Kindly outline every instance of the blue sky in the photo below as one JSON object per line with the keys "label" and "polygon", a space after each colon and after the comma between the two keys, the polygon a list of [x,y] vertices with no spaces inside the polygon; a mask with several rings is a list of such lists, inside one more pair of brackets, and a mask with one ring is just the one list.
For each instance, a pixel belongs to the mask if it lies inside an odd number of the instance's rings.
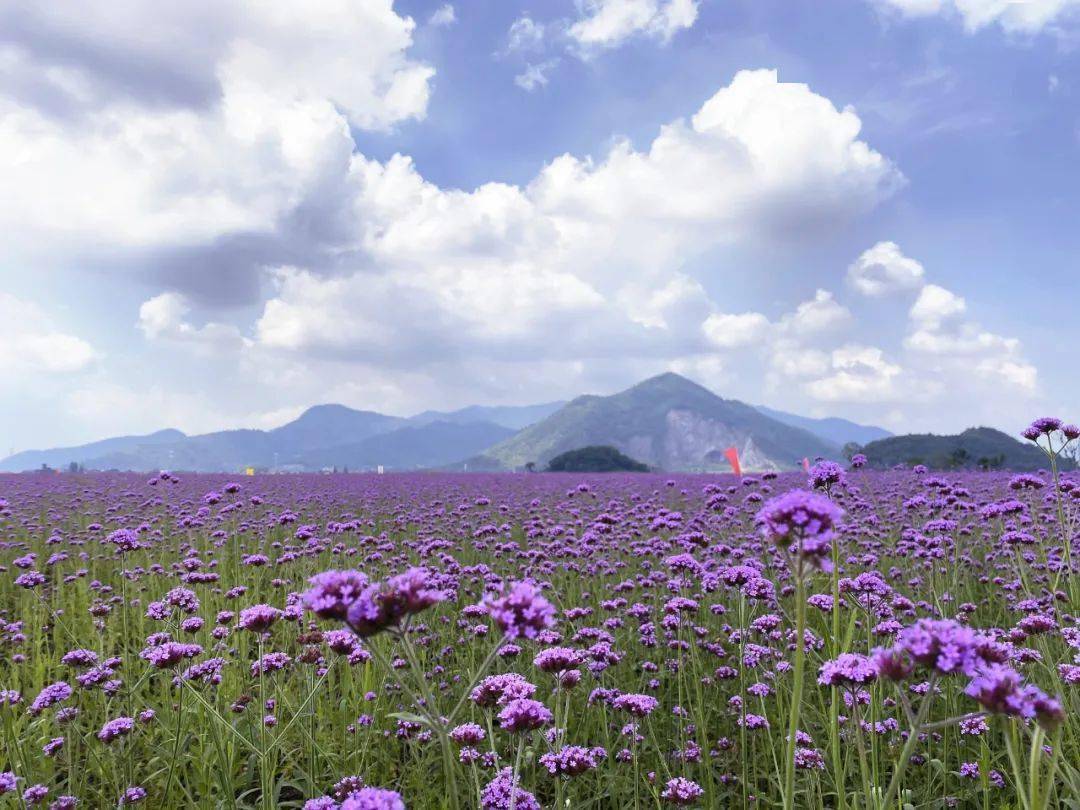
{"label": "blue sky", "polygon": [[157,4],[133,4],[122,13],[102,0],[79,8],[0,3],[0,224],[7,235],[0,258],[0,452],[173,426],[188,431],[280,424],[312,403],[330,401],[399,414],[475,403],[523,403],[616,390],[663,369],[684,372],[723,395],[814,415],[839,415],[908,430],[952,431],[978,422],[1014,430],[1045,411],[1074,419],[1080,386],[1071,370],[1078,329],[1071,315],[1079,252],[1080,2],[975,0],[573,0],[537,3],[358,0],[191,3],[163,14]]}

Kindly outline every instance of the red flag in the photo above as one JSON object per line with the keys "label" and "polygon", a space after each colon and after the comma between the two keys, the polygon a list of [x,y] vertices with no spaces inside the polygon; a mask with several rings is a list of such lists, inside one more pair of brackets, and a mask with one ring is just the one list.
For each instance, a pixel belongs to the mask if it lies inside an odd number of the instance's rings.
{"label": "red flag", "polygon": [[802,461],[802,464],[804,471],[808,473],[810,465],[809,464],[808,458],[804,457]]}
{"label": "red flag", "polygon": [[735,447],[731,447],[724,450],[724,455],[730,463],[736,476],[741,476],[741,468],[737,450]]}

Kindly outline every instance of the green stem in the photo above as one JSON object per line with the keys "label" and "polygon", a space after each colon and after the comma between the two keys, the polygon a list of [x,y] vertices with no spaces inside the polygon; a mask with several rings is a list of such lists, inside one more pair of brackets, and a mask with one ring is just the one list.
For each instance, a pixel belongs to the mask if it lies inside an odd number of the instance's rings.
{"label": "green stem", "polygon": [[519,741],[513,771],[511,787],[511,794],[509,810],[515,810],[517,792],[518,788],[518,781],[525,742],[527,736],[523,734]]}
{"label": "green stem", "polygon": [[926,718],[935,690],[937,678],[934,676],[929,680],[927,692],[920,704],[918,714],[902,750],[894,772],[881,806],[885,810],[890,806],[899,789],[901,781]]}
{"label": "green stem", "polygon": [[785,777],[783,797],[785,810],[792,810],[795,806],[794,794],[796,738],[803,691],[805,648],[806,606],[805,587],[801,560],[796,560],[795,564],[800,568],[796,573],[796,643],[793,675],[794,679],[791,706],[789,711],[788,736],[785,752]]}
{"label": "green stem", "polygon": [[170,766],[164,790],[162,795],[168,797],[178,757],[182,727],[183,711],[183,699],[185,692],[182,688],[178,701],[178,704],[173,754],[170,760]]}

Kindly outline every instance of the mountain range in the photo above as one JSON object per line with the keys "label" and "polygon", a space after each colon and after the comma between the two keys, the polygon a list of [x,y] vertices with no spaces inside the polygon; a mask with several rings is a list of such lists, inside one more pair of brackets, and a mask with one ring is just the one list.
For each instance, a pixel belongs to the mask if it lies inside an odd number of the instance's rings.
{"label": "mountain range", "polygon": [[313,406],[289,423],[271,430],[237,429],[190,436],[172,428],[147,435],[117,437],[75,447],[25,451],[0,460],[0,471],[20,471],[81,465],[84,469],[238,471],[245,469],[314,470],[329,468],[408,470],[436,468],[506,470],[519,469],[531,462],[539,467],[558,454],[588,445],[609,445],[654,468],[669,470],[729,470],[722,450],[735,445],[747,470],[794,469],[804,457],[837,456],[844,443],[891,436],[886,430],[833,418],[813,419],[722,398],[684,377],[668,372],[610,396],[585,395],[570,401],[521,406],[472,406],[454,411],[425,411],[408,419],[331,404]]}

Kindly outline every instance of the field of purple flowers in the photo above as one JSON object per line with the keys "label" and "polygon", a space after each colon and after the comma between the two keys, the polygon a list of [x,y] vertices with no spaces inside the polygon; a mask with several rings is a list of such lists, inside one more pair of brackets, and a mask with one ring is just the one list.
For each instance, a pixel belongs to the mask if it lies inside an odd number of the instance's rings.
{"label": "field of purple flowers", "polygon": [[[353,475],[269,477],[86,475],[0,477],[0,806],[107,808],[144,802],[149,807],[439,808],[820,807],[883,810],[887,808],[1080,808],[1080,591],[1072,548],[1080,506],[1080,478],[1069,475],[865,470],[821,461],[806,476]],[[1053,456],[1080,431],[1041,419],[1024,433]]]}

